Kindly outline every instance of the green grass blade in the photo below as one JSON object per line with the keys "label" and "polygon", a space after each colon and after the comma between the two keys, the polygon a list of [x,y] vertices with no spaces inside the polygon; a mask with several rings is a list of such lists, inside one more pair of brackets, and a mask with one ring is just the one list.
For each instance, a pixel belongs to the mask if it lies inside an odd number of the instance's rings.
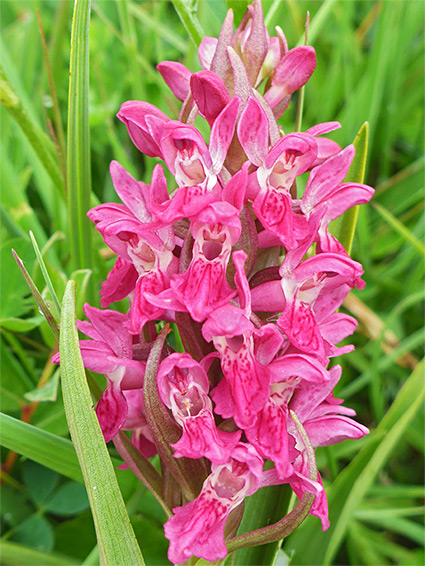
{"label": "green grass blade", "polygon": [[189,35],[196,46],[199,46],[200,43],[205,34],[203,30],[196,14],[197,8],[197,2],[190,2],[187,0],[172,0],[172,2]]}
{"label": "green grass blade", "polygon": [[419,239],[401,222],[389,211],[384,207],[376,202],[372,202],[373,206],[389,225],[408,243],[418,251],[421,256],[425,257],[425,247]]}
{"label": "green grass blade", "polygon": [[[369,125],[366,121],[360,129],[353,142],[355,147],[356,153],[344,182],[363,183],[366,167],[369,132]],[[331,231],[350,254],[358,215],[358,206],[355,206],[345,212],[343,216],[339,218],[331,224]]]}
{"label": "green grass blade", "polygon": [[[323,26],[325,24],[329,14],[334,6],[337,0],[326,0],[321,3],[320,7],[312,21],[312,22],[309,28],[309,44],[313,46],[317,37],[318,37]],[[304,36],[301,36],[296,46],[300,46],[304,45]]]}
{"label": "green grass blade", "polygon": [[100,554],[100,563],[106,565],[143,565],[144,562],[128,517],[109,454],[96,416],[94,411],[81,357],[75,317],[75,282],[71,281],[66,286],[62,307],[60,346],[63,396],[66,415],[71,435],[83,474],[95,524]]}
{"label": "green grass blade", "polygon": [[162,39],[166,41],[176,49],[184,54],[187,50],[187,42],[184,40],[168,26],[161,23],[148,14],[148,12],[139,5],[131,2],[128,7],[130,13],[144,25],[153,30],[160,35]]}
{"label": "green grass blade", "polygon": [[37,10],[37,16],[40,35],[46,72],[48,80],[50,95],[52,99],[52,107],[55,130],[55,134],[57,141],[57,156],[64,180],[66,183],[66,174],[65,155],[66,151],[64,134],[60,112],[52,70],[48,50],[46,39],[39,10]]}
{"label": "green grass blade", "polygon": [[51,296],[55,309],[59,316],[61,311],[59,301],[50,278],[45,264],[41,253],[36,240],[31,230],[30,235],[31,240],[42,274]]}
{"label": "green grass blade", "polygon": [[0,559],[2,564],[7,564],[11,566],[69,566],[78,565],[79,561],[75,558],[51,552],[47,553],[43,552],[6,540],[2,539],[0,553]]}
{"label": "green grass blade", "polygon": [[34,282],[30,276],[23,263],[23,262],[12,248],[12,253],[25,280],[41,312],[45,318],[57,341],[59,338],[59,334],[57,324],[53,314],[49,309],[42,297]]}
{"label": "green grass blade", "polygon": [[0,413],[1,445],[30,459],[69,478],[82,483],[83,479],[76,455],[72,443],[68,440],[40,429],[34,426],[21,421],[3,413]]}
{"label": "green grass blade", "polygon": [[86,215],[90,205],[91,181],[89,118],[89,36],[90,0],[76,0],[74,10],[71,38],[70,73],[68,107],[67,164],[68,216],[71,262],[71,271],[91,267],[91,235],[90,224]]}
{"label": "green grass blade", "polygon": [[65,195],[65,189],[61,172],[55,157],[55,151],[54,144],[41,128],[34,123],[29,117],[25,111],[20,101],[13,90],[6,76],[0,67],[0,101],[14,118],[21,128],[52,180],[61,195]]}

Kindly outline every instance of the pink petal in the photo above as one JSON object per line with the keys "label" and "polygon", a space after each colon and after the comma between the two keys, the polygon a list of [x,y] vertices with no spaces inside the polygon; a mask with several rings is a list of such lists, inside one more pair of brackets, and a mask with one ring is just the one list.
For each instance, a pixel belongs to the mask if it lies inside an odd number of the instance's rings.
{"label": "pink petal", "polygon": [[239,120],[237,129],[238,133],[238,138],[247,156],[251,163],[257,166],[262,165],[268,151],[269,129],[269,121],[264,111],[258,101],[254,98],[250,97],[247,104],[242,113]]}
{"label": "pink petal", "polygon": [[123,427],[127,416],[127,402],[118,384],[110,383],[99,400],[96,407],[96,412],[103,435],[106,443],[113,439]]}
{"label": "pink petal", "polygon": [[172,61],[164,61],[157,65],[157,68],[164,80],[178,100],[184,101],[189,93],[190,89],[190,79],[192,74],[190,70],[180,63]]}
{"label": "pink petal", "polygon": [[200,114],[204,116],[211,127],[217,117],[230,100],[230,96],[221,77],[215,73],[208,71],[201,71],[192,75],[190,81],[190,87],[195,101],[198,107]]}

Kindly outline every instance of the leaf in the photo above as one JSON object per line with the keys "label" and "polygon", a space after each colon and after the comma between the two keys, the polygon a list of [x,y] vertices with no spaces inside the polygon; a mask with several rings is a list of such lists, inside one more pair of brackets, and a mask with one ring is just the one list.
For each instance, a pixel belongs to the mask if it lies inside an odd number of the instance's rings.
{"label": "leaf", "polygon": [[32,294],[38,305],[40,310],[45,318],[55,338],[58,339],[58,330],[56,321],[53,314],[49,309],[46,303],[43,299],[39,291],[35,285],[33,281],[20,258],[12,248],[12,253],[25,280]]}
{"label": "leaf", "polygon": [[56,401],[59,382],[60,371],[58,368],[53,375],[46,384],[42,386],[24,394],[24,398],[32,402]]}
{"label": "leaf", "polygon": [[71,281],[66,286],[62,307],[60,347],[63,399],[70,432],[82,471],[93,515],[99,547],[100,563],[104,565],[131,564],[145,565],[127,514],[114,471],[92,403],[86,379],[79,346],[75,315],[75,282]]}
{"label": "leaf", "polygon": [[30,460],[25,463],[23,470],[23,481],[28,493],[37,506],[41,506],[46,499],[52,494],[58,484],[60,477],[58,473],[33,461]]}
{"label": "leaf", "polygon": [[2,277],[2,291],[0,297],[0,315],[2,319],[17,318],[28,311],[31,307],[30,303],[26,305],[24,299],[28,294],[28,288],[21,274],[17,268],[11,252],[11,248],[15,248],[19,254],[27,264],[32,267],[34,260],[30,243],[22,238],[18,238],[4,242],[0,249],[0,262],[1,272],[9,275],[6,277]]}
{"label": "leaf", "polygon": [[[96,543],[96,535],[90,510],[74,518],[61,522],[55,529],[55,550],[67,554],[74,556],[79,559],[79,565],[84,559]],[[98,560],[96,566],[98,566]]]}
{"label": "leaf", "polygon": [[[360,129],[355,138],[353,143],[356,151],[355,156],[345,179],[344,182],[363,183],[366,167],[366,163],[368,147],[369,131],[369,125],[366,121]],[[330,224],[330,231],[339,241],[344,247],[349,255],[350,254],[354,236],[358,213],[358,206],[355,206],[348,210],[339,218],[334,221]]]}
{"label": "leaf", "polygon": [[44,552],[49,552],[54,547],[54,536],[52,527],[50,523],[43,515],[33,514],[21,524],[13,534],[10,540],[17,542]]}
{"label": "leaf", "polygon": [[11,566],[76,566],[81,563],[72,557],[65,556],[57,553],[44,553],[25,546],[2,539],[1,544],[1,557],[2,563]]}
{"label": "leaf", "polygon": [[32,507],[26,500],[25,493],[7,485],[2,485],[1,490],[1,512],[2,520],[10,526],[13,527],[17,526],[23,522],[33,511]]}
{"label": "leaf", "polygon": [[42,465],[77,481],[82,482],[83,480],[74,449],[70,441],[57,436],[14,418],[6,414],[0,413],[0,426],[2,433],[0,439],[1,445],[37,462]]}
{"label": "leaf", "polygon": [[43,275],[43,277],[48,289],[55,308],[55,312],[60,316],[60,307],[58,299],[50,278],[42,255],[39,248],[36,240],[31,230],[29,233],[30,237],[38,262],[40,268]]}
{"label": "leaf", "polygon": [[90,0],[75,0],[71,38],[69,92],[68,103],[67,162],[68,214],[69,241],[72,270],[90,268],[92,263],[91,254],[91,229],[87,215],[90,205],[91,181],[89,118],[89,44]]}
{"label": "leaf", "polygon": [[37,316],[23,319],[11,317],[7,318],[0,318],[0,326],[5,329],[17,333],[22,333],[27,332],[36,328],[43,322],[44,318],[40,316]]}
{"label": "leaf", "polygon": [[89,503],[86,490],[81,484],[74,482],[67,482],[58,489],[43,505],[43,509],[53,514],[62,516],[73,515],[85,510],[89,507]]}

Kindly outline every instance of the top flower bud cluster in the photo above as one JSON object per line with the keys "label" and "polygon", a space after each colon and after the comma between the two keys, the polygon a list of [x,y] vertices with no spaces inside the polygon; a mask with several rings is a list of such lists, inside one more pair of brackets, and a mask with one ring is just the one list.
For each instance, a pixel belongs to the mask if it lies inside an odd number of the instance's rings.
{"label": "top flower bud cluster", "polygon": [[[225,525],[230,512],[263,485],[289,483],[299,499],[306,491],[317,495],[310,513],[321,517],[323,528],[328,526],[326,499],[320,477],[316,482],[309,478],[307,448],[292,415],[300,422],[314,448],[365,435],[368,430],[350,418],[355,414],[332,395],[341,373],[340,365],[326,369],[331,357],[350,351],[353,347],[335,345],[354,331],[356,320],[337,311],[351,288],[363,288],[362,269],[329,231],[329,223],[353,206],[368,202],[374,191],[366,185],[343,182],[354,156],[354,146],[343,148],[322,136],[341,126],[335,122],[316,125],[307,131],[283,134],[276,123],[290,102],[291,95],[308,81],[316,65],[314,48],[306,46],[289,50],[283,32],[276,27],[276,37],[270,37],[265,28],[260,0],[252,3],[235,33],[230,10],[218,38],[204,38],[198,50],[203,71],[192,73],[180,63],[160,62],[158,70],[182,106],[179,120],[172,120],[153,105],[137,101],[124,102],[118,114],[136,147],[146,156],[161,158],[177,182],[170,195],[162,164],[155,166],[150,185],[136,181],[117,161],[110,164],[113,184],[123,204],[101,204],[88,212],[107,245],[119,256],[102,288],[102,308],[127,297],[131,306],[128,313],[84,307],[90,322],[79,322],[79,327],[90,339],[80,343],[85,366],[107,377],[108,385],[96,409],[107,442],[121,430],[133,430],[133,442],[146,458],[161,450],[143,404],[143,383],[147,357],[156,336],[155,321],[176,322],[186,353],[176,353],[169,347],[157,373],[158,393],[181,437],[173,446],[175,458],[202,459],[206,464],[202,490],[196,498],[175,509],[165,526],[170,560],[178,564],[193,555],[212,561],[227,556],[226,542]],[[207,121],[211,129],[208,145],[193,124],[198,115]],[[297,177],[309,173],[303,195],[297,192]],[[273,462],[273,468],[263,472],[264,459]]]}

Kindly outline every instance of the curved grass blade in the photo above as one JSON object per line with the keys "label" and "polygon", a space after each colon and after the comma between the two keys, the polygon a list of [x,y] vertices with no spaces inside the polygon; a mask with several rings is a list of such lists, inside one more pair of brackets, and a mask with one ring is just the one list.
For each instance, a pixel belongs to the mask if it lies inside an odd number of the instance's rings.
{"label": "curved grass blade", "polygon": [[2,68],[0,66],[0,101],[14,118],[24,133],[59,192],[63,197],[65,194],[65,188],[60,168],[55,157],[55,148],[53,143],[43,130],[36,124],[31,119],[25,111],[19,99],[13,90]]}
{"label": "curved grass blade", "polygon": [[91,181],[89,120],[89,36],[90,0],[75,0],[71,38],[70,71],[68,109],[67,158],[68,216],[68,225],[72,271],[91,267],[91,237],[90,224],[86,214],[90,207]]}
{"label": "curved grass blade", "polygon": [[49,90],[52,101],[53,118],[55,127],[55,133],[57,140],[57,158],[63,175],[64,183],[66,183],[66,176],[65,153],[66,149],[61,117],[51,65],[47,45],[46,39],[39,10],[37,8],[37,17],[39,30],[42,46],[44,62],[49,86]]}
{"label": "curved grass blade", "polygon": [[144,562],[125,508],[111,461],[93,407],[81,357],[75,318],[75,282],[71,281],[66,286],[62,307],[60,342],[60,350],[64,406],[71,435],[82,471],[92,511],[99,546],[100,564],[106,566],[130,564],[143,566]]}
{"label": "curved grass blade", "polygon": [[46,284],[50,293],[55,309],[59,316],[61,311],[59,301],[50,278],[45,264],[41,253],[36,240],[32,231],[29,232],[29,233],[32,244],[41,270]]}
{"label": "curved grass blade", "polygon": [[190,2],[187,0],[172,0],[175,9],[186,29],[189,35],[196,46],[199,46],[200,43],[205,34],[202,29],[201,25],[196,14],[196,8],[197,2]]}
{"label": "curved grass blade", "polygon": [[[369,125],[366,121],[360,129],[355,138],[353,143],[356,151],[354,158],[344,182],[363,183],[365,174],[368,147],[369,131]],[[338,219],[331,223],[331,232],[345,248],[348,254],[350,254],[358,215],[358,206],[355,206],[348,210]]]}
{"label": "curved grass blade", "polygon": [[382,217],[394,230],[422,256],[425,257],[425,247],[419,239],[397,218],[388,210],[377,202],[373,202],[371,203],[378,212]]}
{"label": "curved grass blade", "polygon": [[12,253],[24,278],[28,285],[30,290],[34,297],[41,312],[45,318],[54,335],[57,341],[59,339],[59,333],[56,320],[43,299],[34,282],[25,267],[22,260],[12,248]]}
{"label": "curved grass blade", "polygon": [[33,426],[3,413],[0,413],[0,428],[2,433],[0,439],[2,446],[32,460],[69,478],[82,483],[83,479],[73,445],[70,441]]}
{"label": "curved grass blade", "polygon": [[7,540],[2,539],[1,544],[1,551],[0,558],[2,564],[7,564],[11,566],[76,566],[80,563],[75,557],[71,557],[56,553],[49,552],[49,553],[42,552]]}

